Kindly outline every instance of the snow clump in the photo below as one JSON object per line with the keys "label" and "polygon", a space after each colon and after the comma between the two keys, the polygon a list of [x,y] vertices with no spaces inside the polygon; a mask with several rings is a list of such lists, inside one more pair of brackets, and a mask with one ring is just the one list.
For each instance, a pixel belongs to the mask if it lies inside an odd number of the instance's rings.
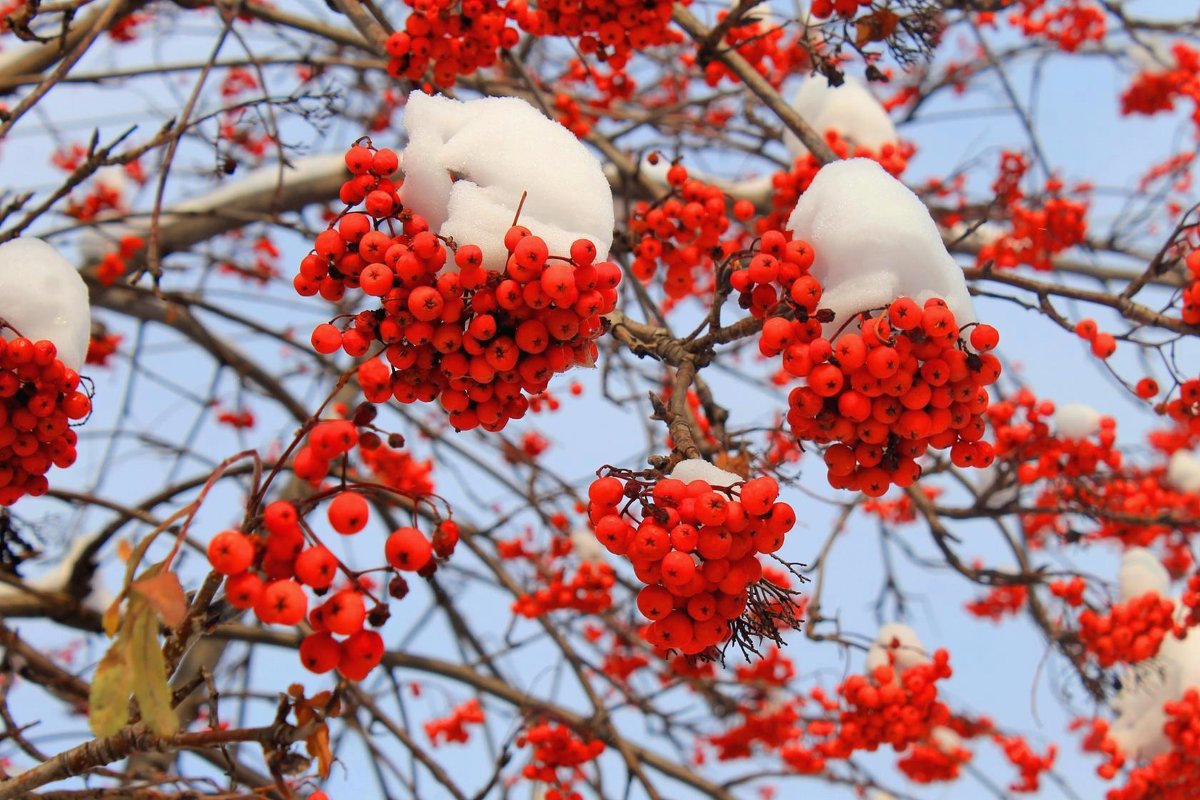
{"label": "snow clump", "polygon": [[697,480],[702,480],[715,487],[726,487],[736,484],[743,483],[745,479],[739,475],[719,468],[709,462],[699,458],[681,460],[674,468],[668,477],[688,483]]}
{"label": "snow clump", "polygon": [[860,158],[839,161],[823,166],[800,199],[788,220],[787,229],[814,248],[815,260],[810,272],[825,288],[819,305],[835,312],[835,321],[825,326],[827,336],[841,328],[848,317],[871,309],[885,307],[898,298],[905,295],[920,304],[936,296],[945,300],[960,327],[976,320],[962,270],[947,251],[934,221],[920,199],[873,160]]}
{"label": "snow clump", "polygon": [[410,139],[403,153],[404,184],[400,190],[401,203],[426,219],[432,230],[461,244],[475,244],[483,250],[485,268],[503,270],[507,255],[502,239],[522,206],[518,222],[545,241],[551,254],[566,255],[575,239],[588,239],[598,248],[597,262],[606,259],[612,243],[614,216],[612,193],[599,162],[572,133],[519,98],[493,97],[461,101],[416,91],[410,93],[403,123]]}
{"label": "snow clump", "polygon": [[1135,547],[1128,550],[1123,554],[1118,574],[1119,596],[1122,602],[1153,592],[1166,598],[1170,580],[1169,574],[1161,562],[1150,550],[1140,547]]}
{"label": "snow clump", "polygon": [[1060,437],[1076,440],[1084,439],[1097,433],[1101,430],[1101,423],[1102,415],[1094,409],[1084,404],[1072,403],[1057,407],[1054,419],[1056,432]]}
{"label": "snow clump", "polygon": [[[910,627],[901,623],[887,623],[881,627],[875,640],[868,649],[865,666],[868,673],[872,672],[878,667],[893,663],[897,675],[912,667],[930,663],[931,659],[915,631]],[[893,657],[889,663],[889,653]]]}
{"label": "snow clump", "polygon": [[1173,454],[1168,463],[1166,477],[1168,483],[1179,491],[1189,493],[1200,492],[1200,460],[1193,451],[1179,450]]}
{"label": "snow clump", "polygon": [[[791,101],[792,108],[818,133],[823,135],[830,130],[836,131],[841,138],[854,145],[877,151],[887,144],[898,144],[896,129],[883,106],[862,83],[847,74],[841,86],[831,86],[825,76],[818,74],[807,79],[798,89]],[[790,130],[784,133],[784,143],[789,153],[794,157],[805,154],[808,150]]]}
{"label": "snow clump", "polygon": [[32,341],[49,340],[56,346],[59,359],[70,369],[77,371],[83,366],[90,337],[91,323],[88,289],[76,269],[50,245],[37,238],[21,237],[0,245],[0,319],[11,326],[2,330],[4,338],[9,340],[22,336]]}

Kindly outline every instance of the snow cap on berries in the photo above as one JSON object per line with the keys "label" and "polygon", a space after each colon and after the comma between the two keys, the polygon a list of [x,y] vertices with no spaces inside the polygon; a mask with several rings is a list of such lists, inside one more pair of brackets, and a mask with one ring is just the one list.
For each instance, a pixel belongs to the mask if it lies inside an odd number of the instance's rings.
{"label": "snow cap on berries", "polygon": [[879,666],[889,665],[889,652],[892,656],[892,662],[897,672],[902,672],[911,667],[929,663],[931,660],[919,637],[912,628],[901,623],[887,623],[882,626],[874,642],[870,645],[866,658],[866,668],[869,673]]}
{"label": "snow cap on berries", "polygon": [[1057,408],[1054,419],[1056,432],[1061,437],[1069,439],[1082,439],[1100,432],[1102,415],[1094,409],[1084,404],[1072,403]]}
{"label": "snow cap on berries", "polygon": [[49,244],[37,238],[21,237],[0,245],[0,319],[12,327],[3,330],[4,338],[10,340],[19,335],[32,341],[49,340],[56,346],[59,359],[72,370],[79,370],[84,362],[90,336],[91,322],[88,290],[77,270]]}
{"label": "snow cap on berries", "polygon": [[[843,83],[838,87],[831,86],[825,76],[816,74],[801,84],[792,99],[791,104],[798,114],[820,135],[832,130],[849,143],[876,151],[886,144],[896,144],[898,140],[897,132],[884,107],[863,84],[850,75],[845,75]],[[798,156],[806,153],[807,149],[793,133],[785,130],[783,142],[791,155]]]}
{"label": "snow cap on berries", "polygon": [[522,99],[507,97],[489,97],[464,102],[416,91],[409,95],[404,122],[410,140],[403,154],[405,180],[400,192],[401,203],[428,220],[432,230],[461,244],[476,244],[483,250],[485,269],[503,269],[507,253],[502,243],[521,206],[518,222],[545,241],[551,253],[566,255],[575,239],[587,238],[598,248],[597,261],[606,259],[611,245],[614,220],[612,193],[599,162],[569,130],[545,116]]}
{"label": "snow cap on berries", "polygon": [[1200,460],[1194,452],[1183,450],[1179,450],[1173,454],[1168,463],[1166,477],[1168,483],[1181,492],[1192,493],[1200,492]]}
{"label": "snow cap on berries", "polygon": [[1161,562],[1150,550],[1140,547],[1129,548],[1123,555],[1118,575],[1120,600],[1123,602],[1150,592],[1154,592],[1165,598],[1169,587],[1170,579],[1169,574]]}
{"label": "snow cap on berries", "polygon": [[810,273],[825,287],[820,305],[835,312],[835,321],[825,326],[830,336],[852,315],[888,305],[901,296],[909,296],[919,304],[932,297],[943,298],[960,327],[976,319],[961,268],[947,252],[934,221],[919,197],[870,159],[849,159],[825,165],[799,200],[786,226],[798,238],[811,243],[816,256]]}
{"label": "snow cap on berries", "polygon": [[711,486],[727,487],[745,481],[742,477],[736,474],[719,468],[709,462],[699,458],[681,460],[674,468],[668,477],[688,483],[697,480],[703,480]]}

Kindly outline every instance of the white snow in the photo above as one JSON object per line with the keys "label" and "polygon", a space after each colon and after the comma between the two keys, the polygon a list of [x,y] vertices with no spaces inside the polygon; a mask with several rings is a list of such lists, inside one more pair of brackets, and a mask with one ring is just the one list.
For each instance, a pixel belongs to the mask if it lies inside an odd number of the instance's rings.
{"label": "white snow", "polygon": [[403,122],[410,138],[403,155],[404,183],[400,193],[402,203],[427,219],[432,229],[459,242],[476,244],[483,250],[485,267],[501,270],[507,254],[503,246],[504,233],[511,226],[523,193],[527,194],[518,222],[545,240],[551,254],[566,255],[575,239],[587,238],[597,246],[598,260],[606,258],[611,246],[614,216],[612,192],[599,162],[574,135],[523,100],[509,97],[489,97],[462,102],[417,91],[410,94]]}
{"label": "white snow", "polygon": [[[888,623],[882,625],[875,640],[868,649],[865,666],[868,673],[873,672],[876,667],[893,663],[898,674],[914,666],[930,663],[931,659],[915,631],[910,627],[901,623]],[[889,652],[893,657],[889,663]]]}
{"label": "white snow", "polygon": [[[55,566],[37,576],[23,581],[30,589],[46,593],[63,593],[68,591],[71,577],[78,562],[95,538],[94,535],[77,537]],[[82,602],[83,607],[102,614],[113,601],[114,597],[106,587],[98,569],[92,574],[88,591]],[[26,596],[29,594],[14,586],[0,583],[0,603],[6,598]]]}
{"label": "white snow", "polygon": [[[894,126],[883,106],[865,86],[851,75],[845,75],[844,83],[837,87],[832,87],[823,75],[817,74],[804,81],[792,98],[791,106],[817,132],[823,136],[828,130],[833,130],[850,143],[877,151],[885,144],[897,144],[898,137]],[[793,157],[805,154],[807,149],[792,132],[785,130],[783,142]]]}
{"label": "white snow", "polygon": [[1054,419],[1055,430],[1060,437],[1076,440],[1082,439],[1100,432],[1101,427],[1100,423],[1102,416],[1098,411],[1084,404],[1078,403],[1071,403],[1057,407]]}
{"label": "white snow", "polygon": [[[0,245],[0,317],[21,335],[32,340],[49,340],[56,345],[59,357],[70,369],[79,370],[83,364],[90,336],[91,323],[88,290],[76,269],[51,246],[42,240],[30,237],[21,237]],[[5,329],[3,333],[5,339],[17,338],[13,330]]]}
{"label": "white snow", "polygon": [[963,747],[964,742],[961,736],[952,729],[945,726],[936,726],[930,730],[930,738],[932,742],[943,754],[950,755],[959,749]]}
{"label": "white snow", "polygon": [[713,486],[727,487],[735,484],[744,482],[744,478],[734,473],[723,470],[703,459],[695,458],[680,461],[674,468],[668,477],[688,483],[697,480],[703,480]]}
{"label": "white snow", "polygon": [[[1169,751],[1172,746],[1162,730],[1167,717],[1162,708],[1165,702],[1180,699],[1188,688],[1200,688],[1200,635],[1193,628],[1182,641],[1171,634],[1164,638],[1158,654],[1153,660],[1121,670],[1121,688],[1110,703],[1115,715],[1109,732],[1129,757],[1140,760],[1149,759]],[[1125,600],[1127,591],[1138,592],[1137,582],[1155,589],[1165,596],[1169,577],[1152,554],[1139,548],[1132,548],[1123,558],[1120,572],[1121,596]],[[1178,620],[1182,621],[1188,610],[1179,603],[1176,610]],[[1162,573],[1155,576],[1151,558]]]}
{"label": "white snow", "polygon": [[607,551],[600,543],[595,534],[590,528],[578,526],[570,530],[569,537],[572,545],[572,549],[576,556],[583,562],[597,564],[607,563]]}
{"label": "white snow", "polygon": [[1189,493],[1195,493],[1200,491],[1200,460],[1194,452],[1183,450],[1174,452],[1168,463],[1166,477],[1168,483],[1179,491]]}
{"label": "white snow", "polygon": [[1145,594],[1149,592],[1154,592],[1162,596],[1167,596],[1170,580],[1169,573],[1158,558],[1150,550],[1140,547],[1133,547],[1123,553],[1118,575],[1120,601],[1125,601]]}
{"label": "white snow", "polygon": [[947,252],[937,227],[922,201],[910,190],[870,159],[849,159],[825,165],[801,197],[787,222],[787,228],[814,247],[815,259],[811,273],[825,287],[820,306],[835,311],[836,319],[825,327],[826,335],[833,335],[851,314],[886,306],[900,296],[908,296],[920,304],[932,297],[942,297],[953,312],[960,327],[976,318],[961,268]]}

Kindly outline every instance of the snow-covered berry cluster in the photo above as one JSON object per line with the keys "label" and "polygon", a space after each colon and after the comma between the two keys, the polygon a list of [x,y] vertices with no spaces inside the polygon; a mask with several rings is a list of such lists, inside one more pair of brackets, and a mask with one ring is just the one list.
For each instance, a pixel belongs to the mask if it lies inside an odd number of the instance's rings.
{"label": "snow-covered berry cluster", "polygon": [[549,253],[545,241],[520,225],[512,226],[503,238],[508,257],[503,271],[483,269],[483,251],[474,244],[457,243],[432,233],[423,218],[402,208],[389,174],[397,168],[391,152],[357,144],[347,152],[346,163],[355,175],[343,188],[342,198],[348,205],[365,204],[366,213],[346,211],[316,239],[314,251],[303,260],[295,284],[299,293],[338,301],[350,288],[380,299],[381,307],[356,314],[344,331],[330,322],[317,326],[312,335],[313,348],[328,355],[340,349],[355,358],[365,358],[376,344],[384,357],[367,357],[358,366],[358,379],[369,402],[382,402],[391,397],[403,403],[440,401],[455,428],[499,430],[528,411],[529,397],[545,390],[551,377],[576,365],[591,365],[598,354],[593,340],[604,331],[601,316],[615,308],[621,269],[610,261],[596,262],[596,246],[586,238],[575,241],[568,257]]}
{"label": "snow-covered berry cluster", "polygon": [[[765,476],[746,481],[695,459],[676,467],[675,477],[655,477],[609,468],[589,486],[589,515],[598,541],[613,554],[627,557],[644,586],[637,598],[638,609],[651,621],[642,634],[658,648],[710,659],[716,657],[730,639],[750,648],[756,638],[779,639],[778,628],[797,624],[790,592],[766,579],[758,555],[776,553],[797,519],[791,505],[778,501],[779,487],[775,479]],[[715,484],[698,476],[715,474]]]}

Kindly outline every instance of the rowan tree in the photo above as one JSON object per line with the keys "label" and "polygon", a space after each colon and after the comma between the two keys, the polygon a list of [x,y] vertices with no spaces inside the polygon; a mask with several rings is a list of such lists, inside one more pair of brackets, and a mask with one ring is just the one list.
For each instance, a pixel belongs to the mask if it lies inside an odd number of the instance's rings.
{"label": "rowan tree", "polygon": [[1148,0],[327,0],[0,0],[0,798],[525,798],[1020,797],[1193,798],[1200,788],[1200,574],[1191,535],[1200,529],[1200,207],[1193,184],[1200,127],[1200,8]]}

